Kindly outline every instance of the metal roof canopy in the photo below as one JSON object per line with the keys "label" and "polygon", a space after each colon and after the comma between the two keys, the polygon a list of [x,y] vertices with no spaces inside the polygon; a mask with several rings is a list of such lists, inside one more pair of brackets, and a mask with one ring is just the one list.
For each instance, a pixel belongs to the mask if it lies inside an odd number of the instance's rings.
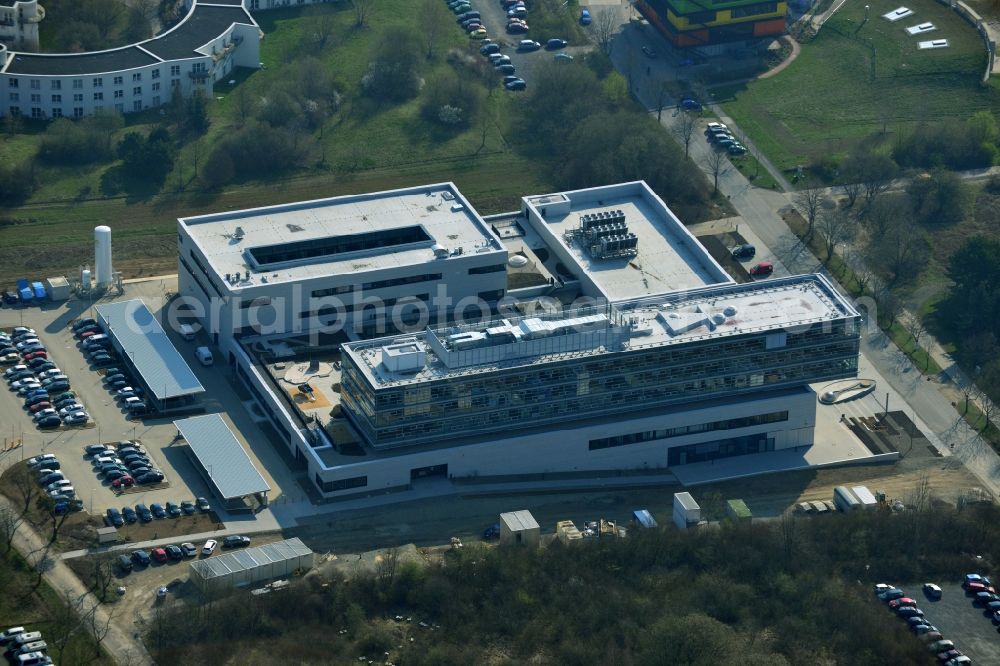
{"label": "metal roof canopy", "polygon": [[258,493],[267,493],[270,488],[232,431],[219,414],[210,414],[174,421],[174,425],[187,442],[221,497],[226,500],[244,497]]}
{"label": "metal roof canopy", "polygon": [[203,393],[205,390],[189,366],[174,346],[156,319],[140,298],[132,300],[100,305],[96,309],[100,319],[108,332],[119,344],[125,355],[130,357],[135,368],[148,388],[160,402],[170,398]]}
{"label": "metal roof canopy", "polygon": [[204,580],[225,576],[231,573],[249,570],[268,564],[290,560],[303,556],[312,555],[313,551],[309,548],[297,537],[260,546],[232,552],[207,559],[192,561],[190,565]]}

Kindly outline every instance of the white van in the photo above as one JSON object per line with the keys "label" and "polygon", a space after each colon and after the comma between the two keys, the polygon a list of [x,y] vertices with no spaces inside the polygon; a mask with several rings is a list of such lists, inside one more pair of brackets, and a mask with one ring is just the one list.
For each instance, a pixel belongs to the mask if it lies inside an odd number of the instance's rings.
{"label": "white van", "polygon": [[196,348],[195,352],[198,359],[203,366],[211,366],[214,361],[213,355],[208,347],[203,346]]}
{"label": "white van", "polygon": [[189,324],[181,324],[179,328],[179,332],[183,339],[189,341],[194,340],[196,335],[194,327]]}

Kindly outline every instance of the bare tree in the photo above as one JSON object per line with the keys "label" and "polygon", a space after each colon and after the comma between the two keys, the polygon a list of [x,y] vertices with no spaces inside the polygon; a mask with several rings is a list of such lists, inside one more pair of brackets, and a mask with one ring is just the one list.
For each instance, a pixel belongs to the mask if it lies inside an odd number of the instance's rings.
{"label": "bare tree", "polygon": [[390,548],[383,553],[377,564],[376,571],[376,577],[382,585],[384,590],[391,587],[394,581],[397,570],[399,552],[397,548]]}
{"label": "bare tree", "polygon": [[848,206],[849,208],[854,206],[856,201],[862,190],[862,184],[851,179],[851,182],[843,183],[841,187],[848,199]]}
{"label": "bare tree", "polygon": [[5,555],[9,553],[17,530],[22,522],[22,518],[13,511],[5,507],[0,507],[0,535],[3,539]]}
{"label": "bare tree", "polygon": [[443,3],[438,0],[421,0],[417,16],[417,26],[425,48],[425,54],[427,59],[433,58],[436,48],[442,43],[442,35],[449,29],[448,24],[450,15]]}
{"label": "bare tree", "polygon": [[711,150],[701,163],[713,179],[713,195],[718,194],[718,184],[720,176],[724,174],[727,170],[728,160],[723,152],[716,150]]}
{"label": "bare tree", "polygon": [[921,338],[923,337],[926,332],[926,328],[918,315],[911,315],[905,323],[905,328],[916,348],[919,347]]}
{"label": "bare tree", "polygon": [[817,221],[819,230],[823,236],[826,252],[826,261],[831,258],[837,244],[849,240],[853,235],[855,223],[845,210],[838,208],[822,212]]}
{"label": "bare tree", "polygon": [[316,49],[321,51],[330,43],[333,38],[336,21],[336,15],[331,8],[320,5],[313,5],[304,12],[305,19],[307,17],[307,28],[309,37]]}
{"label": "bare tree", "polygon": [[604,53],[610,55],[618,25],[618,20],[615,11],[609,8],[604,8],[594,13],[591,27],[596,41],[598,45]]}
{"label": "bare tree", "polygon": [[694,115],[687,112],[682,112],[673,125],[671,131],[678,139],[684,147],[685,153],[685,157],[689,157],[689,147],[697,127],[697,119]]}
{"label": "bare tree", "polygon": [[805,184],[805,188],[794,193],[793,198],[793,202],[805,216],[808,226],[807,233],[811,238],[814,228],[815,222],[820,211],[823,199],[823,193],[814,180],[810,179]]}
{"label": "bare tree", "polygon": [[81,628],[87,611],[83,608],[85,596],[76,596],[66,589],[59,595],[62,603],[50,604],[49,611],[50,629],[46,631],[45,639],[57,663],[66,663],[64,656],[65,650],[73,636],[77,634]]}
{"label": "bare tree", "polygon": [[918,273],[929,251],[929,245],[924,235],[913,229],[908,219],[895,218],[880,238],[872,240],[865,249],[869,263],[879,268],[882,274],[888,278],[891,284],[906,280]]}
{"label": "bare tree", "polygon": [[920,512],[930,508],[931,494],[931,484],[929,475],[925,472],[918,479],[911,493],[909,498],[911,506],[917,511]]}
{"label": "bare tree", "polygon": [[901,304],[890,283],[881,279],[874,279],[873,284],[874,296],[878,310],[877,315],[878,323],[885,329],[891,328],[896,322],[899,316],[901,309]]}
{"label": "bare tree", "polygon": [[984,418],[983,424],[979,429],[980,432],[985,432],[989,427],[996,410],[996,407],[986,389],[977,384],[972,389],[972,396]]}
{"label": "bare tree", "polygon": [[25,465],[19,465],[10,472],[12,483],[16,494],[16,498],[19,503],[22,517],[26,516],[28,512],[40,495],[40,489],[32,471],[28,469]]}
{"label": "bare tree", "polygon": [[355,20],[355,27],[361,28],[367,23],[369,19],[375,4],[375,0],[350,0],[354,12]]}
{"label": "bare tree", "polygon": [[106,602],[111,585],[114,580],[115,576],[116,559],[112,553],[103,553],[93,557],[91,564],[91,589],[97,598],[102,602]]}
{"label": "bare tree", "polygon": [[256,107],[256,101],[250,94],[245,86],[240,85],[236,90],[232,96],[232,103],[231,110],[234,120],[239,128],[244,126],[249,119],[253,117]]}
{"label": "bare tree", "polygon": [[666,81],[661,81],[658,89],[657,102],[657,122],[660,122],[662,117],[662,112],[666,104],[668,88]]}
{"label": "bare tree", "polygon": [[84,616],[91,633],[95,640],[95,656],[101,656],[101,645],[110,632],[114,618],[119,606],[113,605],[108,605],[104,607],[94,604],[89,612]]}

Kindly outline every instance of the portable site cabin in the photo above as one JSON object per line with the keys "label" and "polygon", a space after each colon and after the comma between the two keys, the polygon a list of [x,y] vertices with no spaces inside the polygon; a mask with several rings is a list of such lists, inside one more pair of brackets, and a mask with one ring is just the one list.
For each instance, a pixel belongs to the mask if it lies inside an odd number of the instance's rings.
{"label": "portable site cabin", "polygon": [[727,501],[726,506],[726,514],[729,519],[735,522],[750,522],[752,519],[752,514],[745,502],[741,499],[732,499]]}
{"label": "portable site cabin", "polygon": [[645,509],[632,511],[632,522],[636,525],[643,528],[650,529],[658,527],[658,524],[649,511]]}
{"label": "portable site cabin", "polygon": [[851,488],[851,490],[858,499],[860,503],[860,508],[863,508],[867,510],[872,510],[877,508],[878,502],[873,493],[865,486],[859,485]]}
{"label": "portable site cabin", "polygon": [[537,547],[540,541],[540,527],[528,509],[500,514],[500,543],[522,544]]}
{"label": "portable site cabin", "polygon": [[844,486],[837,486],[834,490],[834,494],[833,501],[840,510],[844,512],[849,512],[861,507],[861,502],[851,490]]}
{"label": "portable site cabin", "polygon": [[698,504],[688,492],[674,493],[673,512],[673,520],[677,527],[684,529],[692,525],[697,525],[701,518],[700,506]]}

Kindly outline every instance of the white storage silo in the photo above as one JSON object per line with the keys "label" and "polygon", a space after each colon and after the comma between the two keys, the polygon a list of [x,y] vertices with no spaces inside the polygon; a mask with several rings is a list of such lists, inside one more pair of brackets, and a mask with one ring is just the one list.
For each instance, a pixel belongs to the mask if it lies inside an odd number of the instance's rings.
{"label": "white storage silo", "polygon": [[80,283],[82,291],[89,291],[91,288],[91,271],[89,265],[82,268],[81,273],[81,279]]}
{"label": "white storage silo", "polygon": [[110,227],[101,225],[94,229],[95,249],[95,268],[96,288],[108,288],[112,283],[112,262],[111,231]]}

